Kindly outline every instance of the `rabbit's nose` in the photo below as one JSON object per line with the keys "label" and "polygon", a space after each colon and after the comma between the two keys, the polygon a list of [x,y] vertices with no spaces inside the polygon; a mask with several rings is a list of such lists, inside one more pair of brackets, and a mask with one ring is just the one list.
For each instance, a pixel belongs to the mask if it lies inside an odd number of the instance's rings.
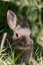
{"label": "rabbit's nose", "polygon": [[24,37],[23,38],[21,41],[23,46],[27,46],[26,45],[27,42]]}

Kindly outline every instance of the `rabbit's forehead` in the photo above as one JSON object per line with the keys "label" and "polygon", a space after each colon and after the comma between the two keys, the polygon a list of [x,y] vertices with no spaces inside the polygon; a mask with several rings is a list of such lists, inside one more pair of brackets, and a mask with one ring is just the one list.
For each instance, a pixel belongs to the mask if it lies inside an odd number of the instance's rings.
{"label": "rabbit's forehead", "polygon": [[24,35],[26,34],[27,36],[29,34],[30,36],[31,32],[29,28],[20,28],[16,30],[16,32]]}

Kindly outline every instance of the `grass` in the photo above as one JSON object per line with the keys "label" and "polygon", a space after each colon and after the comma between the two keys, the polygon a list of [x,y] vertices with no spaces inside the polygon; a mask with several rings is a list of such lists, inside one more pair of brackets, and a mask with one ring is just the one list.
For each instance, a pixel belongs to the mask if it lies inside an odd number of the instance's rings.
{"label": "grass", "polygon": [[[41,0],[21,0],[19,1],[19,0],[15,0],[15,2],[13,2],[13,0],[12,1],[13,3],[10,2],[6,2],[3,0],[3,2],[2,1],[0,1],[0,37],[1,37],[1,35],[3,35],[3,38],[0,40],[1,42],[0,42],[0,65],[22,65],[22,64],[17,64],[17,61],[23,52],[22,52],[15,58],[15,56],[14,56],[14,51],[12,50],[12,47],[13,45],[11,47],[10,42],[8,42],[9,43],[9,47],[11,52],[8,53],[5,52],[7,48],[4,48],[4,43],[5,43],[6,37],[7,36],[7,33],[10,35],[11,30],[9,30],[9,27],[7,26],[7,23],[6,23],[7,19],[6,19],[7,17],[6,17],[6,13],[8,9],[10,9],[15,12],[20,20],[20,22],[22,20],[22,17],[25,14],[28,16],[28,22],[31,29],[31,32],[32,32],[32,38],[33,38],[35,45],[34,48],[33,56],[34,56],[36,62],[37,63],[37,65],[43,65],[43,55],[42,55],[43,54],[43,16],[41,16],[43,14],[43,10],[42,9],[43,8],[43,2],[41,2]],[[29,65],[32,65],[32,63],[31,62],[29,62]],[[15,44],[18,43],[19,41],[16,41]],[[18,1],[16,2],[16,1]],[[21,3],[21,2],[23,2]],[[8,32],[6,33],[6,32]],[[26,2],[27,1],[27,2]],[[42,11],[41,11],[42,10]],[[4,34],[3,34],[4,33]],[[34,61],[34,60],[33,60]]]}
{"label": "grass", "polygon": [[[4,33],[1,44],[0,49],[0,65],[23,65],[21,64],[16,64],[17,61],[24,51],[22,51],[15,59],[14,55],[14,51],[13,51],[11,46],[9,42],[9,47],[11,51],[12,52],[8,53],[5,52],[6,48],[3,47],[4,45],[5,40],[7,35],[7,33]],[[43,65],[43,58],[40,53],[40,57],[39,59],[38,54],[39,48],[37,48],[34,54],[34,57],[36,55],[37,56],[37,60],[34,62],[37,62],[38,65]],[[29,62],[29,65],[31,65],[31,62]],[[4,38],[4,42],[3,40]]]}

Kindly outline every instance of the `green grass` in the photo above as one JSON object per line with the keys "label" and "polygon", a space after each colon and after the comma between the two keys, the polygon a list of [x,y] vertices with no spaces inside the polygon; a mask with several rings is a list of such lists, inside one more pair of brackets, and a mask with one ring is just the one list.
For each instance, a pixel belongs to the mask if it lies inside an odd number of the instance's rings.
{"label": "green grass", "polygon": [[[11,52],[8,53],[5,52],[6,51],[6,48],[4,48],[4,42],[5,42],[6,36],[7,34],[9,34],[9,36],[13,34],[12,30],[10,30],[7,23],[7,16],[6,16],[7,12],[9,9],[15,12],[16,15],[17,15],[19,20],[20,20],[20,23],[22,20],[22,16],[26,14],[28,18],[28,23],[32,33],[31,36],[34,42],[34,51],[33,51],[33,56],[38,64],[38,65],[43,65],[43,7],[42,6],[43,6],[43,4],[42,4],[43,2],[41,2],[41,0],[15,0],[13,1],[11,0],[11,2],[6,2],[4,0],[2,1],[0,0],[0,38],[1,38],[1,35],[5,36],[5,38],[3,38],[0,40],[0,65],[22,65],[22,64],[16,64],[17,63],[17,61],[19,58],[21,56],[22,52],[16,58],[14,57],[14,51],[12,50],[12,46],[10,45],[10,42],[9,42],[9,47]],[[32,65],[31,62],[29,62],[29,65]],[[16,44],[18,41],[16,43],[13,43]],[[7,32],[7,34],[5,32]],[[4,35],[4,34],[6,34]],[[40,6],[41,6],[41,7]]]}
{"label": "green grass", "polygon": [[[21,52],[16,58],[14,57],[14,51],[12,50],[12,48],[9,42],[9,48],[10,48],[11,52],[7,53],[5,52],[6,48],[3,47],[4,46],[4,42],[5,42],[6,36],[8,35],[5,32],[2,39],[1,46],[0,46],[0,65],[22,65],[22,64],[16,64],[17,61],[24,51]],[[37,57],[37,60],[36,61],[38,65],[43,65],[43,58],[40,52],[40,54],[38,53],[39,52],[39,47],[38,46],[34,54],[34,58],[36,56]],[[29,65],[31,65],[31,62],[29,62]],[[4,42],[3,42],[3,39],[5,37]],[[41,56],[39,57],[38,54]],[[3,42],[3,43],[2,42]]]}

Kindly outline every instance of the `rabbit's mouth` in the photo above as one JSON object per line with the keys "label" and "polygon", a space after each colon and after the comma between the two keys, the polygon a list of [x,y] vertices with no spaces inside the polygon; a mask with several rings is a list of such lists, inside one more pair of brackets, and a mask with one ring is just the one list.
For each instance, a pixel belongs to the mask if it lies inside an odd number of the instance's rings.
{"label": "rabbit's mouth", "polygon": [[15,46],[14,49],[17,50],[17,49],[20,50],[25,50],[23,51],[27,50],[30,50],[32,48],[30,46],[26,47],[25,45],[25,47],[21,46],[17,45],[19,46]]}

